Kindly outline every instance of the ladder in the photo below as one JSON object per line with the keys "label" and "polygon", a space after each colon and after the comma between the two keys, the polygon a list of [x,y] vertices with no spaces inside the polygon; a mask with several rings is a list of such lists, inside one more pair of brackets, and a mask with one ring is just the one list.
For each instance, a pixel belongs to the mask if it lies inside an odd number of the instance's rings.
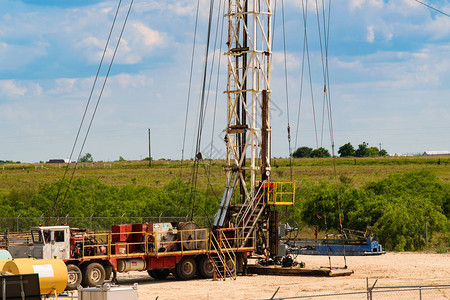
{"label": "ladder", "polygon": [[[211,251],[208,252],[208,258],[210,262],[213,267],[214,271],[218,278],[224,280],[229,277],[235,280],[236,278],[236,257],[235,253],[231,250],[231,246],[223,231],[218,230],[218,231],[211,232],[210,245]],[[218,239],[215,235],[216,232],[218,235]]]}

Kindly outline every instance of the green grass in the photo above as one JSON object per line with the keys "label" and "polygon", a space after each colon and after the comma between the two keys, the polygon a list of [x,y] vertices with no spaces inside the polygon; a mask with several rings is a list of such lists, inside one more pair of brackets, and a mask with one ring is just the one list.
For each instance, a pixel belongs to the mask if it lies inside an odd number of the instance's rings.
{"label": "green grass", "polygon": [[[182,164],[178,161],[161,160],[152,162],[152,167],[148,167],[148,161],[100,162],[79,165],[74,177],[83,177],[96,178],[105,184],[121,187],[133,183],[153,187],[161,187],[178,177],[185,181],[190,181],[192,172],[192,161],[187,161]],[[440,181],[446,183],[450,182],[450,157],[444,156],[442,157],[397,157],[363,158],[336,158],[336,172],[338,180],[344,181],[355,187],[359,187],[369,182],[384,178],[391,174],[404,173],[424,169],[432,171]],[[41,184],[51,183],[61,179],[65,171],[65,165],[51,164],[2,164],[0,168],[0,193],[7,193],[14,189],[36,191]],[[291,168],[289,159],[278,158],[272,160],[272,181],[291,181],[291,170],[292,172],[292,181],[300,185],[303,180],[314,182],[334,180],[334,167],[332,158],[311,159],[293,159]],[[206,160],[200,166],[197,186],[202,190],[210,184],[217,193],[221,193],[225,184],[225,177],[223,169],[225,162],[218,160],[210,161]],[[71,175],[75,164],[71,164],[67,177]],[[211,174],[206,176],[205,168]]]}

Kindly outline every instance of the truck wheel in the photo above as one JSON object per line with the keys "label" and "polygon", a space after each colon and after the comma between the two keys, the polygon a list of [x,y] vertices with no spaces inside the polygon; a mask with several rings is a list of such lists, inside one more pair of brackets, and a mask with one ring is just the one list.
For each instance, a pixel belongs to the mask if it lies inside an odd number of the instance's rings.
{"label": "truck wheel", "polygon": [[196,264],[193,258],[189,257],[185,257],[181,259],[181,260],[176,266],[175,270],[175,274],[176,278],[180,280],[187,280],[191,279],[195,276],[196,272]]}
{"label": "truck wheel", "polygon": [[105,271],[105,281],[109,281],[111,279],[112,271],[112,266],[106,266],[104,267]]}
{"label": "truck wheel", "polygon": [[166,278],[170,275],[170,270],[168,269],[156,269],[152,270],[148,270],[148,274],[153,278],[158,280],[162,280]]}
{"label": "truck wheel", "polygon": [[244,268],[245,260],[242,254],[243,253],[237,253],[236,256],[236,272],[240,274],[244,274]]}
{"label": "truck wheel", "polygon": [[233,260],[231,259],[227,259],[226,262],[227,267],[229,270],[233,275],[234,277],[235,273],[235,264]]}
{"label": "truck wheel", "polygon": [[198,264],[199,274],[204,278],[212,278],[214,273],[214,268],[212,264],[207,256],[202,256],[198,262]]}
{"label": "truck wheel", "polygon": [[103,284],[103,283],[105,279],[105,270],[103,266],[101,264],[97,263],[90,263],[86,268],[83,273],[83,281],[84,285],[92,287]]}
{"label": "truck wheel", "polygon": [[80,285],[82,280],[82,273],[79,267],[73,264],[69,264],[68,266],[67,264],[68,276],[68,283],[66,289],[69,290],[73,290],[77,289],[78,285]]}

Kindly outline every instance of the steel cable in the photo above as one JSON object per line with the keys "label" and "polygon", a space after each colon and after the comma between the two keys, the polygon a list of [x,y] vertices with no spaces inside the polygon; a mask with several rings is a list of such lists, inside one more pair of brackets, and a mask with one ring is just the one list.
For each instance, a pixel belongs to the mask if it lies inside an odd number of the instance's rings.
{"label": "steel cable", "polygon": [[[52,212],[56,212],[59,197],[63,183],[69,169],[70,163],[73,156],[78,139],[85,119],[96,84],[103,62],[109,43],[115,24],[122,0],[119,1],[114,17],[108,36],[102,55],[101,60],[98,67],[94,81],[89,95],[87,103],[85,107],[81,121],[71,151],[61,182],[59,186],[52,210]],[[67,189],[69,189],[71,180],[70,179]],[[77,160],[76,164],[79,162]],[[67,195],[67,190],[66,193]]]}
{"label": "steel cable", "polygon": [[[61,214],[67,195],[69,188],[74,176],[80,158],[86,142],[88,136],[100,101],[111,69],[113,63],[124,31],[127,22],[134,0],[131,0],[124,22],[119,36],[116,44],[114,52],[112,57],[100,91],[96,104],[89,123],[82,145],[80,149],[77,161],[75,167],[73,171],[61,205],[60,212],[59,214]],[[58,221],[59,215],[56,221]]]}

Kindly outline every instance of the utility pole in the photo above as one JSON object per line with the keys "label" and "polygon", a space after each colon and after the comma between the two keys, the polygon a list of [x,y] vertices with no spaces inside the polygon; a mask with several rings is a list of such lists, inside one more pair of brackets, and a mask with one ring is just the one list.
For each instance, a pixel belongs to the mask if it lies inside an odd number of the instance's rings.
{"label": "utility pole", "polygon": [[379,151],[383,150],[381,148],[381,145],[383,144],[379,143]]}
{"label": "utility pole", "polygon": [[152,159],[151,154],[151,131],[149,127],[148,132],[148,137],[149,153],[149,167],[151,167],[151,163]]}

